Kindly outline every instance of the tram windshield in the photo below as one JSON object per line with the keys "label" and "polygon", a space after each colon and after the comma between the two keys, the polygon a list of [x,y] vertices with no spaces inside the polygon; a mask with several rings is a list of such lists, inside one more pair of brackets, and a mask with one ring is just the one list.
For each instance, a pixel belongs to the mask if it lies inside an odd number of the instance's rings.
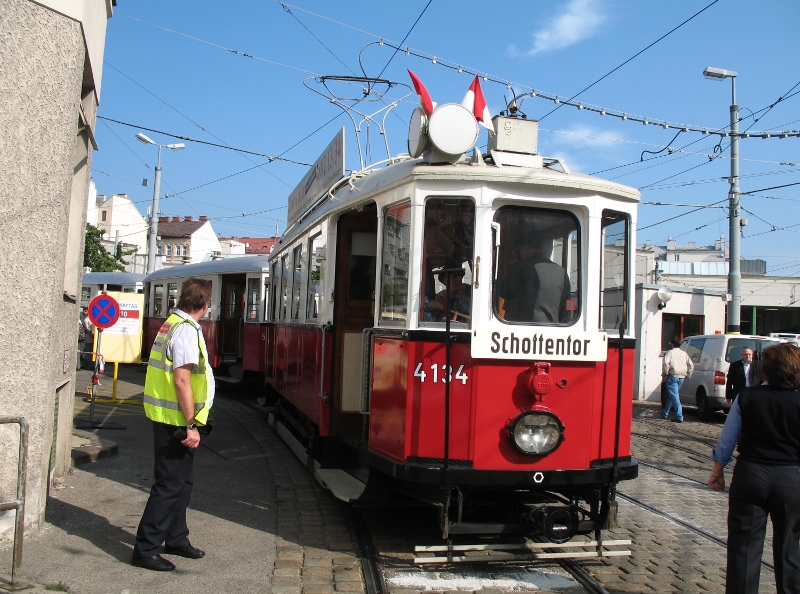
{"label": "tram windshield", "polygon": [[577,218],[569,212],[525,206],[505,206],[495,213],[493,228],[495,250],[493,299],[495,314],[503,321],[513,323],[556,325],[571,325],[578,319],[580,304],[580,243],[579,224]]}
{"label": "tram windshield", "polygon": [[[471,323],[475,211],[475,206],[472,198],[448,197],[431,197],[426,201],[423,253],[423,274],[421,292],[420,321],[422,325],[445,323],[448,316],[452,323],[469,327]],[[447,303],[447,285],[448,281],[450,290],[450,304]]]}

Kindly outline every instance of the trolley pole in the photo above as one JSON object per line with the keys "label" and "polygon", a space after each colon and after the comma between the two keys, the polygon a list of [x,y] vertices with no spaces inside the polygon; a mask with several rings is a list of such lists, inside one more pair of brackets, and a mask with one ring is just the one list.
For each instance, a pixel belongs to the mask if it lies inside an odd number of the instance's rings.
{"label": "trolley pole", "polygon": [[731,76],[732,88],[732,103],[730,109],[731,157],[730,188],[729,195],[730,217],[730,250],[729,273],[729,292],[731,296],[731,301],[728,305],[727,322],[727,333],[740,334],[741,290],[741,279],[740,264],[741,242],[739,171],[739,145],[738,106],[736,102],[736,76]]}
{"label": "trolley pole", "polygon": [[162,169],[160,165],[161,152],[162,146],[158,145],[158,156],[157,165],[155,169],[155,175],[153,201],[148,242],[147,275],[155,271],[155,263],[157,244],[159,198],[161,174]]}

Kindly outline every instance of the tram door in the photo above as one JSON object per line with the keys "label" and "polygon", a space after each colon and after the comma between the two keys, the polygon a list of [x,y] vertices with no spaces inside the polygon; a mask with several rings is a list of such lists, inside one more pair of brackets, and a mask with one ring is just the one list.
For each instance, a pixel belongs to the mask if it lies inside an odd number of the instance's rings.
{"label": "tram door", "polygon": [[373,326],[375,306],[375,286],[377,243],[377,211],[374,203],[361,210],[348,213],[339,219],[337,231],[336,279],[334,317],[334,364],[333,403],[331,414],[331,430],[334,435],[348,434],[359,440],[362,430],[362,416],[360,412],[361,390],[362,330]]}
{"label": "tram door", "polygon": [[220,354],[223,362],[236,362],[242,355],[243,314],[245,294],[246,275],[241,273],[236,275],[223,275],[221,289],[220,328]]}

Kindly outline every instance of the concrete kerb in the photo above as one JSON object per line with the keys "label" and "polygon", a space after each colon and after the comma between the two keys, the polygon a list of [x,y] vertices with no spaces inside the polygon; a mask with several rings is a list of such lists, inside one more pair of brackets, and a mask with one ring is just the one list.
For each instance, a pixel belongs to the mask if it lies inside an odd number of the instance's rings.
{"label": "concrete kerb", "polygon": [[73,429],[72,435],[83,440],[89,440],[88,444],[73,446],[71,453],[73,467],[83,464],[94,462],[100,459],[117,455],[118,453],[118,444],[114,441],[102,438],[95,434],[87,431]]}

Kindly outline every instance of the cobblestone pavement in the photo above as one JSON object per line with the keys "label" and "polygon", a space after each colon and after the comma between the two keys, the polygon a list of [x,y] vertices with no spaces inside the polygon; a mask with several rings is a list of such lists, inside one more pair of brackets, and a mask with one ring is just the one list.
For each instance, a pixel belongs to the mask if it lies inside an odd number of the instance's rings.
{"label": "cobblestone pavement", "polygon": [[364,580],[357,554],[357,545],[339,501],[322,488],[267,424],[264,415],[246,404],[228,399],[215,404],[232,416],[253,436],[264,451],[275,484],[277,504],[276,557],[269,591],[273,594],[327,594],[335,592],[352,593],[365,593]]}

